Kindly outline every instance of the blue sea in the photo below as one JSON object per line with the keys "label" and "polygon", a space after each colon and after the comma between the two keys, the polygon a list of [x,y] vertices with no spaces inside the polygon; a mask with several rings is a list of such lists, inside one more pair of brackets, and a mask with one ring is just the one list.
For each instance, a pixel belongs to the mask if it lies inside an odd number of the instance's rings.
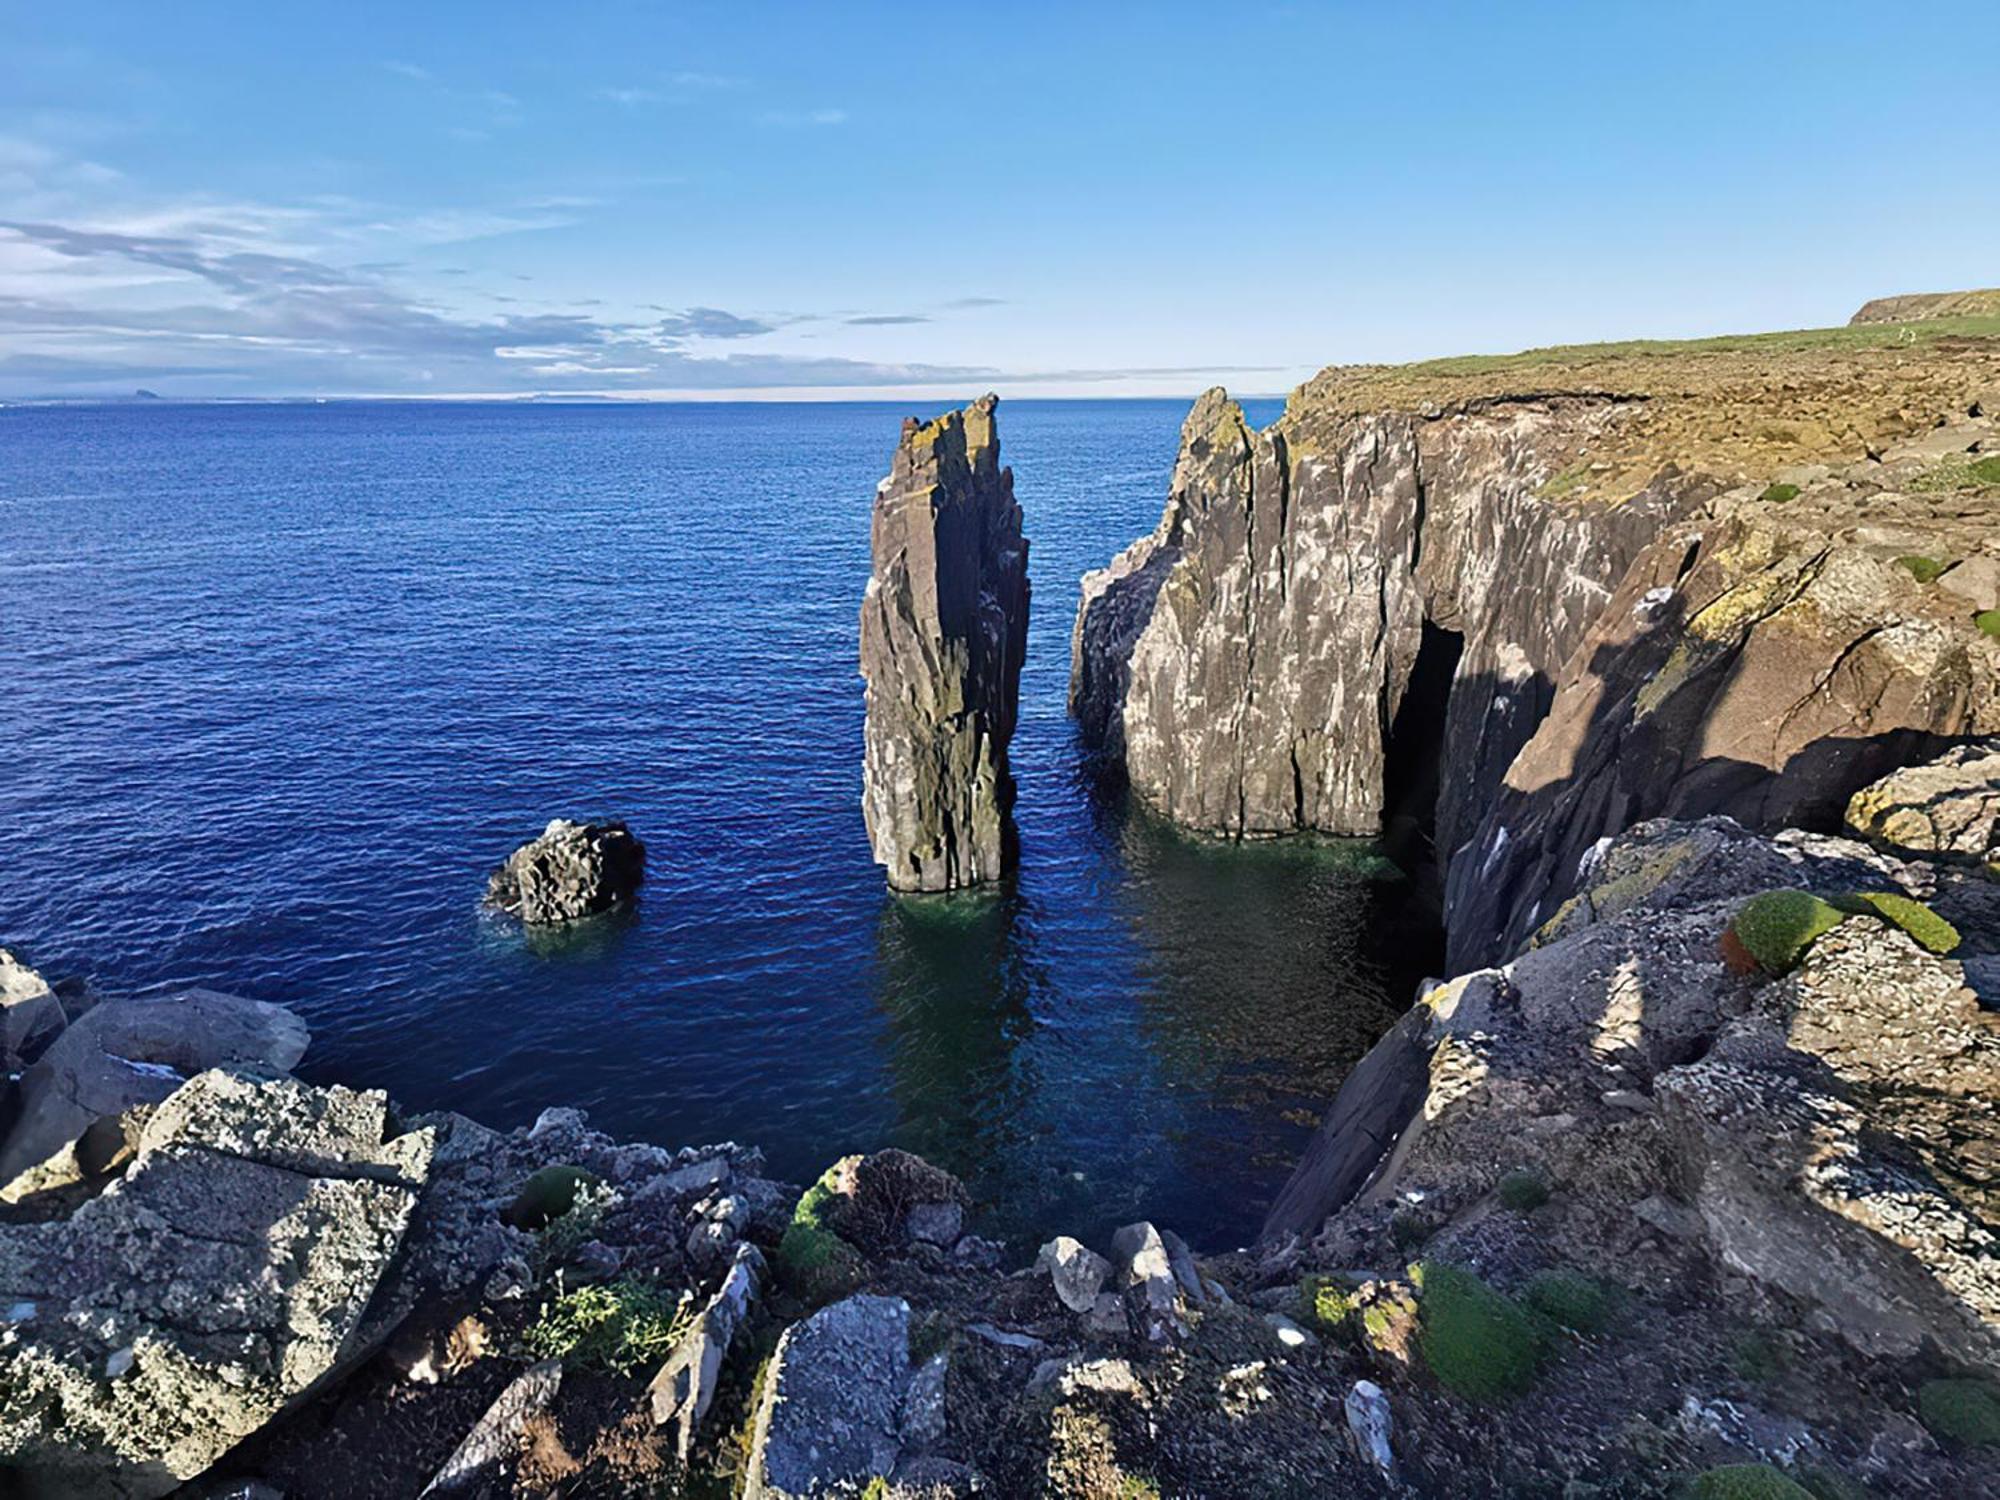
{"label": "blue sea", "polygon": [[[1155,524],[1165,495],[1184,402],[1015,402],[1000,407],[1001,436],[1032,541],[1032,625],[1015,759],[1022,856],[1018,880],[989,896],[894,899],[870,860],[858,803],[862,697],[855,656],[873,494],[910,405],[130,404],[0,408],[0,941],[113,994],[199,983],[291,1005],[311,1024],[308,1078],[387,1088],[407,1111],[449,1107],[504,1127],[571,1103],[610,1133],[672,1145],[729,1138],[763,1147],[776,1173],[804,1182],[843,1152],[899,1143],[964,1175],[993,1231],[1096,1235],[1143,1213],[1214,1249],[1246,1241],[1342,1075],[1406,1003],[1426,951],[1406,920],[1407,894],[1363,847],[1326,842],[1223,847],[1163,827],[1091,773],[1064,708],[1077,578]],[[648,883],[636,914],[544,942],[479,909],[487,871],[553,816],[624,817],[648,845]]]}

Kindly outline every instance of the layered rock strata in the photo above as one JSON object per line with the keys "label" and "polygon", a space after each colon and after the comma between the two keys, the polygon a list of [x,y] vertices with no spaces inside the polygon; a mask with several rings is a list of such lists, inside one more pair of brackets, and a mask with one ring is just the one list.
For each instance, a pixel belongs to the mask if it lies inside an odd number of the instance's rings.
{"label": "layered rock strata", "polygon": [[861,668],[866,687],[862,807],[874,854],[894,890],[937,893],[997,880],[1011,868],[1016,854],[1007,746],[1015,726],[1029,602],[1028,551],[1010,469],[1001,468],[993,395],[928,423],[907,420],[890,472],[877,490],[871,528],[872,570],[861,611]]}

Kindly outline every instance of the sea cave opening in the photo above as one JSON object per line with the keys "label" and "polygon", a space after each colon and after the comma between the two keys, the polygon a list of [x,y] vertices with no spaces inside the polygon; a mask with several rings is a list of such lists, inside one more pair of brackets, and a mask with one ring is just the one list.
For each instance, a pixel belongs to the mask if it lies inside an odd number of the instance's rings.
{"label": "sea cave opening", "polygon": [[1391,723],[1384,753],[1383,845],[1386,853],[1410,874],[1418,889],[1432,904],[1441,901],[1441,870],[1434,844],[1450,698],[1464,644],[1464,635],[1426,618],[1410,677]]}

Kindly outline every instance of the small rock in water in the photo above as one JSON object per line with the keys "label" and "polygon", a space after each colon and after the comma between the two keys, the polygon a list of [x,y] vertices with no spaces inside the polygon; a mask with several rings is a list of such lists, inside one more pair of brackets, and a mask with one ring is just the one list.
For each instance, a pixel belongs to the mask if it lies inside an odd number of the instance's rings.
{"label": "small rock in water", "polygon": [[558,818],[550,822],[540,836],[517,848],[489,879],[485,902],[531,925],[556,925],[607,912],[632,901],[644,879],[644,846],[621,821],[577,822]]}

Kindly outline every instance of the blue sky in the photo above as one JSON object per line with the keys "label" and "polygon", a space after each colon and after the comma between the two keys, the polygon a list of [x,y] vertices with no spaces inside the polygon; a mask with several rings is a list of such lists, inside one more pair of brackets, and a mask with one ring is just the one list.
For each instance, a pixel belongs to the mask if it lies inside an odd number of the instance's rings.
{"label": "blue sky", "polygon": [[1038,4],[373,4],[0,4],[0,395],[120,393],[142,386],[173,395],[624,393],[735,395],[1183,394],[1217,381],[1244,393],[1280,392],[1327,363],[1386,361],[1612,337],[1675,336],[1840,322],[1870,295],[1999,283],[2000,7],[1993,4]]}

